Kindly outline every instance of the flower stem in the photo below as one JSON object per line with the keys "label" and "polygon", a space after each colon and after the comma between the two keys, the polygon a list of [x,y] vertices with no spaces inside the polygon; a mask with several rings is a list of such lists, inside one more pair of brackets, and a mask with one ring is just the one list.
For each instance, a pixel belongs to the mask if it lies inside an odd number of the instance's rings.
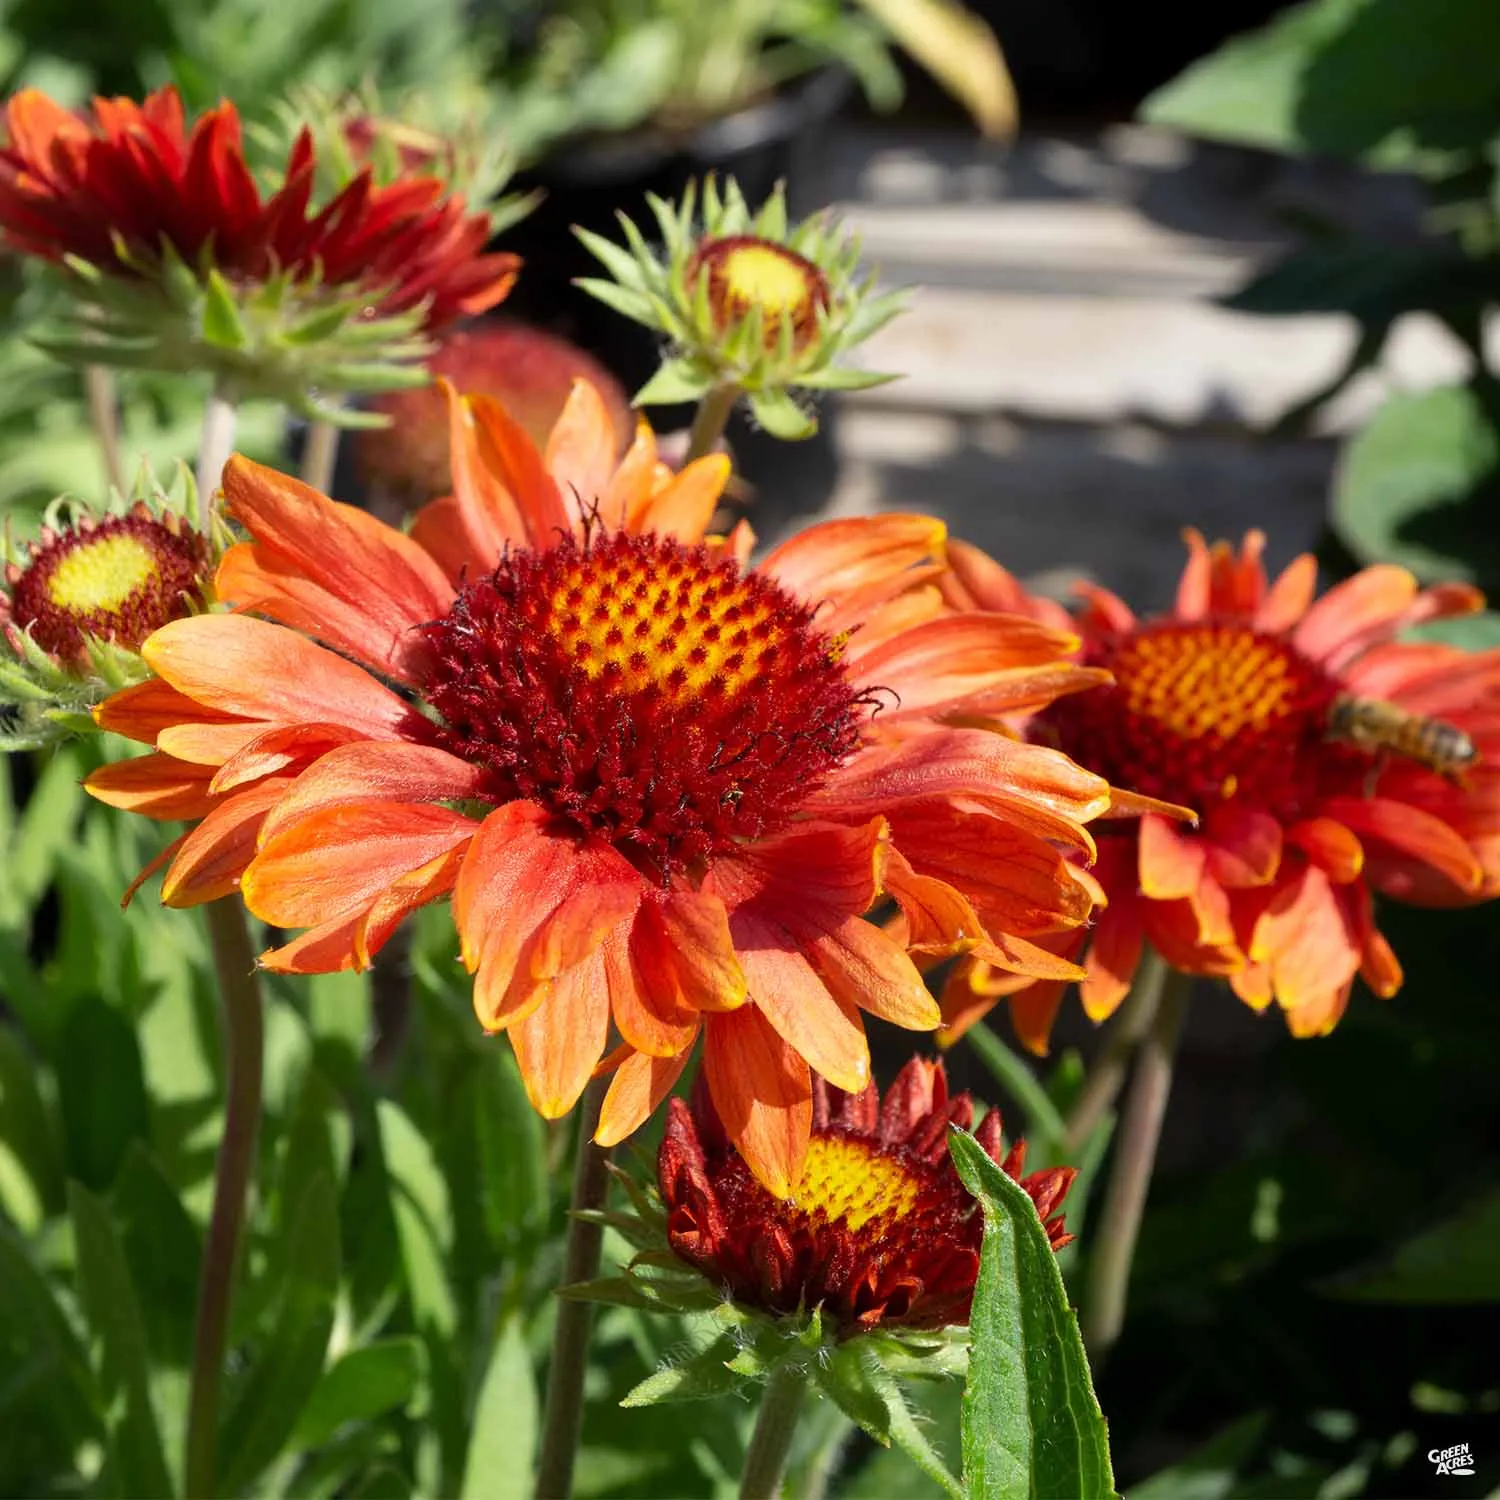
{"label": "flower stem", "polygon": [[84,368],[84,383],[91,423],[99,445],[107,484],[122,495],[126,494],[126,482],[121,457],[118,412],[113,372],[103,366],[89,365]]}
{"label": "flower stem", "polygon": [[1093,1236],[1084,1304],[1083,1329],[1086,1345],[1097,1368],[1123,1327],[1129,1276],[1149,1188],[1172,1078],[1175,1055],[1192,983],[1191,977],[1171,968],[1163,981],[1156,1015],[1140,1047],[1119,1130],[1103,1210]]}
{"label": "flower stem", "polygon": [[[582,1424],[583,1395],[593,1311],[592,1303],[561,1299],[558,1308],[547,1387],[536,1486],[537,1500],[568,1500]],[[583,1095],[579,1112],[579,1134],[561,1284],[565,1286],[594,1279],[598,1272],[603,1236],[601,1227],[576,1217],[581,1210],[602,1209],[607,1199],[609,1152],[592,1142],[609,1078],[594,1078]]]}
{"label": "flower stem", "polygon": [[185,1495],[194,1500],[215,1495],[215,1448],[218,1406],[234,1285],[240,1261],[240,1247],[261,1116],[263,1061],[263,1005],[245,912],[234,897],[208,903],[206,913],[223,1010],[226,1087],[226,1109],[215,1172],[214,1194],[201,1270],[189,1391],[185,1455]]}
{"label": "flower stem", "polygon": [[695,413],[690,432],[688,449],[684,460],[685,464],[714,452],[725,430],[728,420],[741,393],[739,386],[728,384],[713,387],[703,396]]}
{"label": "flower stem", "polygon": [[312,488],[325,495],[331,494],[341,430],[331,422],[320,420],[311,423],[308,429],[301,459],[300,478]]}
{"label": "flower stem", "polygon": [[1128,1073],[1131,1058],[1151,1027],[1156,1015],[1168,966],[1155,949],[1147,947],[1130,990],[1108,1028],[1103,1044],[1091,1061],[1084,1083],[1067,1120],[1063,1143],[1069,1152],[1077,1152],[1088,1140],[1117,1097]]}
{"label": "flower stem", "polygon": [[212,497],[219,487],[224,467],[232,450],[237,422],[237,405],[232,397],[216,383],[209,395],[205,408],[196,473],[199,531],[206,537],[210,533],[212,514]]}
{"label": "flower stem", "polygon": [[762,1399],[741,1479],[740,1500],[775,1500],[791,1446],[808,1381],[806,1369],[785,1363],[771,1376]]}

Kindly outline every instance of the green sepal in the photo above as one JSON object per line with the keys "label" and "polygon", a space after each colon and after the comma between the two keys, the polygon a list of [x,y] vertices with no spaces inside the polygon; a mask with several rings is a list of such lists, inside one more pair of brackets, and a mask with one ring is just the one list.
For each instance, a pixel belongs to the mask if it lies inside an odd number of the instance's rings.
{"label": "green sepal", "polygon": [[885,385],[903,377],[898,374],[872,371],[846,366],[830,366],[799,377],[798,386],[805,389],[837,391],[863,390]]}
{"label": "green sepal", "polygon": [[667,405],[699,400],[713,388],[715,382],[712,373],[699,371],[685,360],[669,358],[632,398],[632,405]]}
{"label": "green sepal", "polygon": [[743,1380],[733,1367],[734,1343],[726,1336],[721,1336],[705,1349],[678,1363],[666,1367],[638,1383],[620,1402],[621,1407],[639,1407],[674,1402],[708,1399],[733,1392],[741,1386]]}
{"label": "green sepal", "polygon": [[814,435],[818,429],[817,420],[808,413],[784,390],[762,390],[748,394],[748,402],[752,416],[770,435],[784,441],[804,440]]}
{"label": "green sepal", "polygon": [[574,278],[572,285],[625,317],[642,324],[651,325],[657,321],[657,308],[650,297],[643,291],[614,282],[597,278]]}
{"label": "green sepal", "polygon": [[205,283],[201,323],[202,335],[207,343],[217,349],[241,352],[250,347],[250,337],[228,284],[217,270],[210,270]]}

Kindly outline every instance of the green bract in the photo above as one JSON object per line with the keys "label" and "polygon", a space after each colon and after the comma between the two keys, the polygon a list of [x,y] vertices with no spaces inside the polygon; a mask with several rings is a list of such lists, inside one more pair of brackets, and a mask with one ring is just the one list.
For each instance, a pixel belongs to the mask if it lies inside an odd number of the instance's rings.
{"label": "green bract", "polygon": [[[620,313],[664,335],[669,349],[660,370],[633,398],[638,406],[701,400],[712,392],[743,393],[757,422],[778,439],[806,438],[818,429],[808,401],[790,393],[869,388],[898,377],[848,366],[847,355],[903,309],[906,291],[872,292],[872,278],[859,276],[859,243],[826,214],[817,214],[789,227],[781,187],[753,215],[733,178],[722,191],[710,176],[699,191],[691,184],[679,206],[647,194],[662,239],[658,251],[628,216],[619,214],[625,247],[582,229],[574,231],[608,271],[609,279],[584,278],[578,285]],[[753,302],[740,309],[715,304],[702,255],[715,241],[757,239],[769,250],[808,262],[809,298],[801,324]]]}
{"label": "green bract", "polygon": [[[82,660],[64,658],[44,648],[30,632],[11,619],[11,586],[33,561],[33,547],[15,541],[8,526],[0,536],[0,753],[39,748],[73,735],[97,730],[90,710],[113,692],[146,680],[152,675],[135,646],[85,634]],[[115,492],[101,512],[84,512],[60,497],[47,508],[41,534],[44,539],[83,526],[96,526],[112,517],[136,516],[159,522],[178,532],[193,532],[197,501],[194,480],[184,466],[166,491],[144,466],[129,498]],[[206,582],[212,575],[214,562],[231,540],[226,526],[217,516],[209,547],[204,548],[200,579]],[[183,598],[181,614],[198,608],[198,600]]]}

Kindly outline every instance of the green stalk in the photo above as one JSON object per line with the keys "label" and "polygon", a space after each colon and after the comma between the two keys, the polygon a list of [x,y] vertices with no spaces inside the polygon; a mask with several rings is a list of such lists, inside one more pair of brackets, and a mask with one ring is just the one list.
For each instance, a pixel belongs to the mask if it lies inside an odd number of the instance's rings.
{"label": "green stalk", "polygon": [[741,1479],[740,1500],[776,1500],[808,1384],[807,1371],[799,1366],[784,1364],[771,1376],[762,1399]]}
{"label": "green stalk", "polygon": [[83,376],[91,424],[98,442],[107,485],[122,495],[128,494],[121,454],[117,400],[113,372],[106,367],[91,365],[84,368]]}
{"label": "green stalk", "polygon": [[1154,948],[1146,948],[1128,994],[1110,1022],[1103,1043],[1091,1061],[1082,1088],[1067,1119],[1063,1140],[1067,1152],[1077,1152],[1087,1141],[1117,1098],[1128,1072],[1131,1058],[1151,1027],[1157,1012],[1168,966]]}
{"label": "green stalk", "polygon": [[[547,1386],[536,1485],[537,1500],[568,1500],[572,1492],[573,1471],[582,1428],[583,1398],[593,1314],[592,1303],[565,1299],[559,1301]],[[610,1079],[603,1077],[592,1080],[582,1098],[579,1113],[579,1134],[561,1285],[566,1286],[595,1279],[599,1268],[603,1235],[602,1226],[578,1218],[579,1211],[603,1209],[607,1200],[609,1152],[593,1143],[603,1101]]]}
{"label": "green stalk", "polygon": [[723,434],[732,411],[741,394],[740,386],[733,384],[714,386],[702,398],[696,411],[691,428],[685,464],[714,452]]}
{"label": "green stalk", "polygon": [[1141,1046],[1121,1119],[1103,1210],[1092,1237],[1082,1324],[1087,1349],[1097,1369],[1123,1327],[1130,1271],[1152,1175],[1171,1083],[1176,1051],[1193,977],[1171,968],[1164,981],[1155,1018]]}
{"label": "green stalk", "polygon": [[207,1500],[217,1494],[215,1479],[217,1420],[233,1292],[241,1257],[240,1250],[262,1111],[263,1051],[263,1004],[245,911],[233,896],[208,903],[206,914],[223,1011],[226,1100],[224,1124],[216,1163],[214,1194],[201,1269],[189,1393],[184,1469],[187,1500]]}
{"label": "green stalk", "polygon": [[213,495],[219,488],[224,467],[232,451],[237,423],[237,407],[235,399],[216,383],[206,403],[196,471],[198,514],[198,530],[206,537],[211,529]]}
{"label": "green stalk", "polygon": [[300,466],[300,478],[312,488],[325,496],[331,493],[340,437],[340,429],[330,421],[318,420],[311,423],[308,429]]}

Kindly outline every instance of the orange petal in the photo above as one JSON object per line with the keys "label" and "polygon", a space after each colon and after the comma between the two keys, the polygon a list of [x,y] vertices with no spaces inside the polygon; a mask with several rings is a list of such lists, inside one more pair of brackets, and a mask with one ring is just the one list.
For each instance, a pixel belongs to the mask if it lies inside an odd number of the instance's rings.
{"label": "orange petal", "polygon": [[[996,973],[1015,977],[1054,980],[1067,983],[1082,981],[1087,971],[1066,954],[1076,949],[1080,935],[1075,929],[1056,934],[1044,934],[1042,940],[1034,942],[1019,938],[1011,934],[997,933],[975,945],[970,956],[984,963]],[[1062,952],[1052,951],[1060,943]]]}
{"label": "orange petal", "polygon": [[1365,640],[1371,633],[1396,622],[1418,593],[1417,581],[1407,569],[1385,563],[1367,568],[1332,588],[1312,605],[1290,635],[1293,646],[1316,662],[1325,662],[1340,655],[1350,643]]}
{"label": "orange petal", "polygon": [[331,749],[300,775],[294,789],[283,799],[267,822],[263,834],[268,840],[308,816],[330,808],[364,802],[415,803],[464,800],[476,796],[480,775],[476,768],[438,748],[401,741],[361,741]]}
{"label": "orange petal", "polygon": [[1268,813],[1230,801],[1213,809],[1206,819],[1202,842],[1206,846],[1208,871],[1223,887],[1240,888],[1269,884],[1278,871],[1282,855],[1283,831],[1280,822]]}
{"label": "orange petal", "polygon": [[713,1103],[728,1136],[759,1181],[777,1198],[790,1198],[801,1181],[811,1132],[812,1092],[808,1063],[780,1037],[754,1005],[706,1017],[703,1071]]}
{"label": "orange petal", "polygon": [[606,1047],[610,1014],[609,995],[602,953],[597,950],[586,959],[557,977],[542,1003],[507,1029],[531,1104],[546,1119],[560,1119],[576,1103]]}
{"label": "orange petal", "polygon": [[530,949],[529,972],[533,980],[546,980],[576,966],[600,948],[608,936],[619,929],[621,944],[628,942],[628,932],[644,893],[640,874],[611,848],[581,850],[573,860],[572,878],[576,888],[560,902],[551,915],[543,922]]}
{"label": "orange petal", "polygon": [[85,788],[93,797],[115,808],[162,820],[189,820],[201,818],[220,800],[209,791],[211,768],[184,762],[157,751],[145,755],[110,763],[92,772],[84,781]]}
{"label": "orange petal", "polygon": [[1067,660],[1078,647],[1078,639],[1018,615],[969,613],[929,620],[863,651],[856,634],[845,656],[852,676],[860,686],[887,688],[899,701],[891,716],[935,715],[984,694],[997,695],[1011,680],[1037,670],[1056,672],[1068,668]]}
{"label": "orange petal", "polygon": [[[330,748],[356,742],[366,744],[355,731],[340,725],[299,723],[265,729],[220,764],[211,784],[215,793],[223,793],[266,776],[304,765],[327,753]],[[206,748],[201,741],[194,740],[198,749]],[[168,731],[176,736],[179,731]]]}
{"label": "orange petal", "polygon": [[1204,843],[1196,837],[1181,835],[1170,821],[1157,816],[1148,816],[1141,819],[1139,835],[1139,882],[1142,893],[1150,899],[1166,901],[1184,899],[1196,893],[1205,868],[1207,853]]}
{"label": "orange petal", "polygon": [[1374,925],[1373,901],[1367,888],[1359,887],[1354,893],[1352,914],[1355,932],[1361,951],[1360,975],[1373,993],[1382,998],[1390,998],[1401,989],[1404,979],[1402,967],[1389,943]]}
{"label": "orange petal", "polygon": [[1101,586],[1087,582],[1074,584],[1073,593],[1083,601],[1075,615],[1075,628],[1091,637],[1127,632],[1133,629],[1137,622],[1134,612],[1113,592]]}
{"label": "orange petal", "polygon": [[733,915],[733,909],[753,903],[760,914],[778,918],[800,918],[822,923],[867,912],[879,894],[890,835],[884,819],[876,818],[858,828],[828,824],[802,824],[791,832],[747,847],[732,856],[719,858],[712,866],[703,888],[722,899]]}
{"label": "orange petal", "polygon": [[858,755],[832,777],[826,787],[808,799],[807,807],[842,817],[873,817],[909,800],[950,799],[976,802],[1041,836],[1093,854],[1093,842],[1082,825],[1109,810],[1111,790],[1104,779],[1082,768],[1060,752],[978,729],[939,729],[889,747],[879,745]]}
{"label": "orange petal", "polygon": [[1270,633],[1281,633],[1291,630],[1303,617],[1316,595],[1317,579],[1317,563],[1313,554],[1302,554],[1292,561],[1270,587],[1254,614],[1251,622],[1256,629]]}
{"label": "orange petal", "polygon": [[576,842],[551,831],[547,813],[533,803],[516,801],[495,809],[480,823],[461,870],[454,893],[454,914],[464,965],[476,976],[472,1001],[479,1020],[487,1029],[500,1029],[540,1002],[547,985],[530,980],[529,948],[542,924],[575,888]]}
{"label": "orange petal", "polygon": [[224,800],[193,829],[183,841],[162,885],[162,902],[170,907],[186,907],[233,893],[254,856],[259,827],[267,811],[291,782],[285,778],[271,778]]}
{"label": "orange petal", "polygon": [[[206,766],[218,768],[245,755],[268,734],[281,734],[300,726],[252,720],[216,721],[180,724],[161,729],[157,737],[157,747],[179,759]],[[358,734],[341,726],[318,725],[317,729],[333,733]]]}
{"label": "orange petal", "polygon": [[283,945],[264,951],[258,958],[259,967],[275,973],[310,975],[354,970],[357,964],[358,932],[364,912],[351,912],[300,933]]}
{"label": "orange petal", "polygon": [[1364,866],[1364,850],[1359,840],[1348,827],[1330,817],[1318,817],[1300,821],[1286,830],[1286,840],[1303,851],[1312,862],[1324,870],[1336,884],[1346,884],[1359,878]]}
{"label": "orange petal", "polygon": [[1180,579],[1176,595],[1174,614],[1177,619],[1185,621],[1199,620],[1207,614],[1211,605],[1212,560],[1203,536],[1194,528],[1185,528],[1181,537],[1188,550],[1189,556]]}
{"label": "orange petal", "polygon": [[609,529],[635,531],[649,529],[638,524],[638,518],[649,502],[659,467],[657,444],[650,423],[638,417],[633,440],[602,493],[599,503],[599,516],[604,525]]}
{"label": "orange petal", "polygon": [[242,888],[247,906],[264,921],[283,927],[313,927],[346,913],[371,906],[388,887],[475,836],[474,820],[442,807],[415,804],[372,802],[329,808],[310,815],[266,842],[244,873]]}
{"label": "orange petal", "polygon": [[1050,1035],[1067,986],[1055,981],[1041,981],[1011,995],[1009,1006],[1012,1027],[1018,1040],[1027,1051],[1038,1057],[1046,1057],[1050,1051]]}
{"label": "orange petal", "polygon": [[923,562],[943,560],[946,537],[946,525],[932,517],[918,514],[887,513],[878,516],[825,521],[804,528],[770,552],[757,569],[806,602],[838,604],[844,596],[877,580],[898,577]]}
{"label": "orange petal", "polygon": [[747,1001],[748,985],[733,944],[727,911],[721,899],[708,892],[695,892],[680,884],[657,897],[643,900],[632,934],[632,948],[641,977],[659,1008],[688,1011],[733,1009]]}
{"label": "orange petal", "polygon": [[946,546],[947,573],[943,577],[941,587],[944,598],[955,609],[1026,614],[1061,631],[1071,632],[1072,624],[1065,609],[1054,601],[1034,596],[1005,568],[981,549],[965,541],[950,538]]}
{"label": "orange petal", "polygon": [[887,891],[899,904],[906,926],[905,940],[908,949],[925,957],[945,957],[969,951],[984,936],[984,926],[968,900],[944,880],[932,875],[918,875],[899,850],[892,850],[886,866],[885,881]]}
{"label": "orange petal", "polygon": [[1449,824],[1435,816],[1410,805],[1385,798],[1328,798],[1323,807],[1324,814],[1351,829],[1365,843],[1372,865],[1383,851],[1367,847],[1373,843],[1438,871],[1463,892],[1476,893],[1484,881],[1484,871],[1472,848]]}
{"label": "orange petal", "polygon": [[230,511],[252,534],[254,542],[231,548],[222,561],[216,577],[216,593],[239,610],[252,610],[307,633],[389,675],[405,676],[411,652],[423,644],[414,627],[447,614],[454,590],[436,562],[410,538],[359,509],[330,500],[300,481],[234,454],[226,466],[222,483]]}
{"label": "orange petal", "polygon": [[[673,1058],[684,1052],[696,1035],[699,1023],[697,1012],[680,1003],[676,983],[661,983],[661,975],[649,975],[638,961],[635,937],[611,933],[603,945],[612,1016],[623,1040],[637,1053],[659,1058]],[[642,925],[637,917],[636,930]]]}
{"label": "orange petal", "polygon": [[304,721],[338,723],[376,738],[396,738],[412,712],[406,703],[363,668],[281,626],[248,617],[222,614],[179,619],[156,631],[142,646],[142,656],[154,671],[182,693],[217,710],[274,724]]}
{"label": "orange petal", "polygon": [[665,485],[651,495],[635,524],[641,530],[649,530],[690,543],[700,541],[706,533],[731,475],[730,461],[724,455],[710,454],[687,465]]}
{"label": "orange petal", "polygon": [[98,705],[93,712],[94,720],[101,728],[154,747],[162,729],[184,723],[209,722],[227,723],[236,722],[231,716],[197,702],[157,677],[115,693]]}
{"label": "orange petal", "polygon": [[1285,1018],[1288,1029],[1294,1037],[1305,1038],[1330,1034],[1346,1008],[1352,986],[1350,982],[1328,991],[1285,1011]]}
{"label": "orange petal", "polygon": [[918,875],[934,876],[962,893],[979,917],[984,930],[975,936],[1033,936],[1086,921],[1091,907],[1086,890],[1069,875],[1064,857],[1048,840],[985,812],[957,812],[933,802],[902,808],[893,815],[892,827],[897,847]]}
{"label": "orange petal", "polygon": [[847,1008],[862,1008],[890,1023],[908,1030],[929,1031],[940,1025],[941,1013],[919,972],[899,943],[864,918],[849,918],[834,928],[804,937],[804,949],[829,991]]}
{"label": "orange petal", "polygon": [[837,1087],[851,1093],[861,1092],[870,1081],[870,1052],[856,1004],[840,999],[825,985],[802,952],[800,940],[781,925],[762,918],[747,908],[730,913],[730,926],[749,987],[751,999],[784,1040],[818,1072]]}
{"label": "orange petal", "polygon": [[616,1070],[602,1105],[599,1124],[593,1140],[602,1147],[612,1148],[635,1132],[659,1107],[677,1081],[690,1055],[690,1048],[685,1048],[674,1057],[657,1057],[635,1052],[628,1055]]}
{"label": "orange petal", "polygon": [[1273,986],[1270,966],[1263,962],[1248,962],[1242,968],[1228,977],[1232,989],[1236,996],[1256,1011],[1263,1011],[1273,1000]]}
{"label": "orange petal", "polygon": [[507,541],[541,547],[553,545],[558,537],[573,531],[569,510],[528,433],[495,399],[479,395],[450,398],[451,424],[451,451],[455,496],[461,503],[486,515],[486,531],[501,542],[494,555],[475,559],[481,566],[492,567]]}
{"label": "orange petal", "polygon": [[1211,551],[1211,584],[1209,614],[1247,618],[1254,615],[1265,595],[1266,579],[1262,560],[1266,538],[1262,531],[1252,528],[1245,535],[1240,551],[1237,555],[1230,543],[1218,542]]}
{"label": "orange petal", "polygon": [[1080,998],[1086,1014],[1097,1023],[1107,1019],[1118,1007],[1128,993],[1140,963],[1144,945],[1144,932],[1133,902],[1119,902],[1100,915],[1085,957],[1086,977],[1080,982]]}
{"label": "orange petal", "polygon": [[1255,926],[1249,958],[1269,965],[1276,1000],[1287,1011],[1318,1004],[1347,985],[1359,968],[1361,957],[1349,911],[1337,897],[1326,875],[1315,866],[1307,866],[1278,892]]}
{"label": "orange petal", "polygon": [[565,404],[548,437],[544,463],[575,523],[583,521],[603,499],[614,470],[618,448],[614,423],[596,388],[584,378],[575,377]]}

